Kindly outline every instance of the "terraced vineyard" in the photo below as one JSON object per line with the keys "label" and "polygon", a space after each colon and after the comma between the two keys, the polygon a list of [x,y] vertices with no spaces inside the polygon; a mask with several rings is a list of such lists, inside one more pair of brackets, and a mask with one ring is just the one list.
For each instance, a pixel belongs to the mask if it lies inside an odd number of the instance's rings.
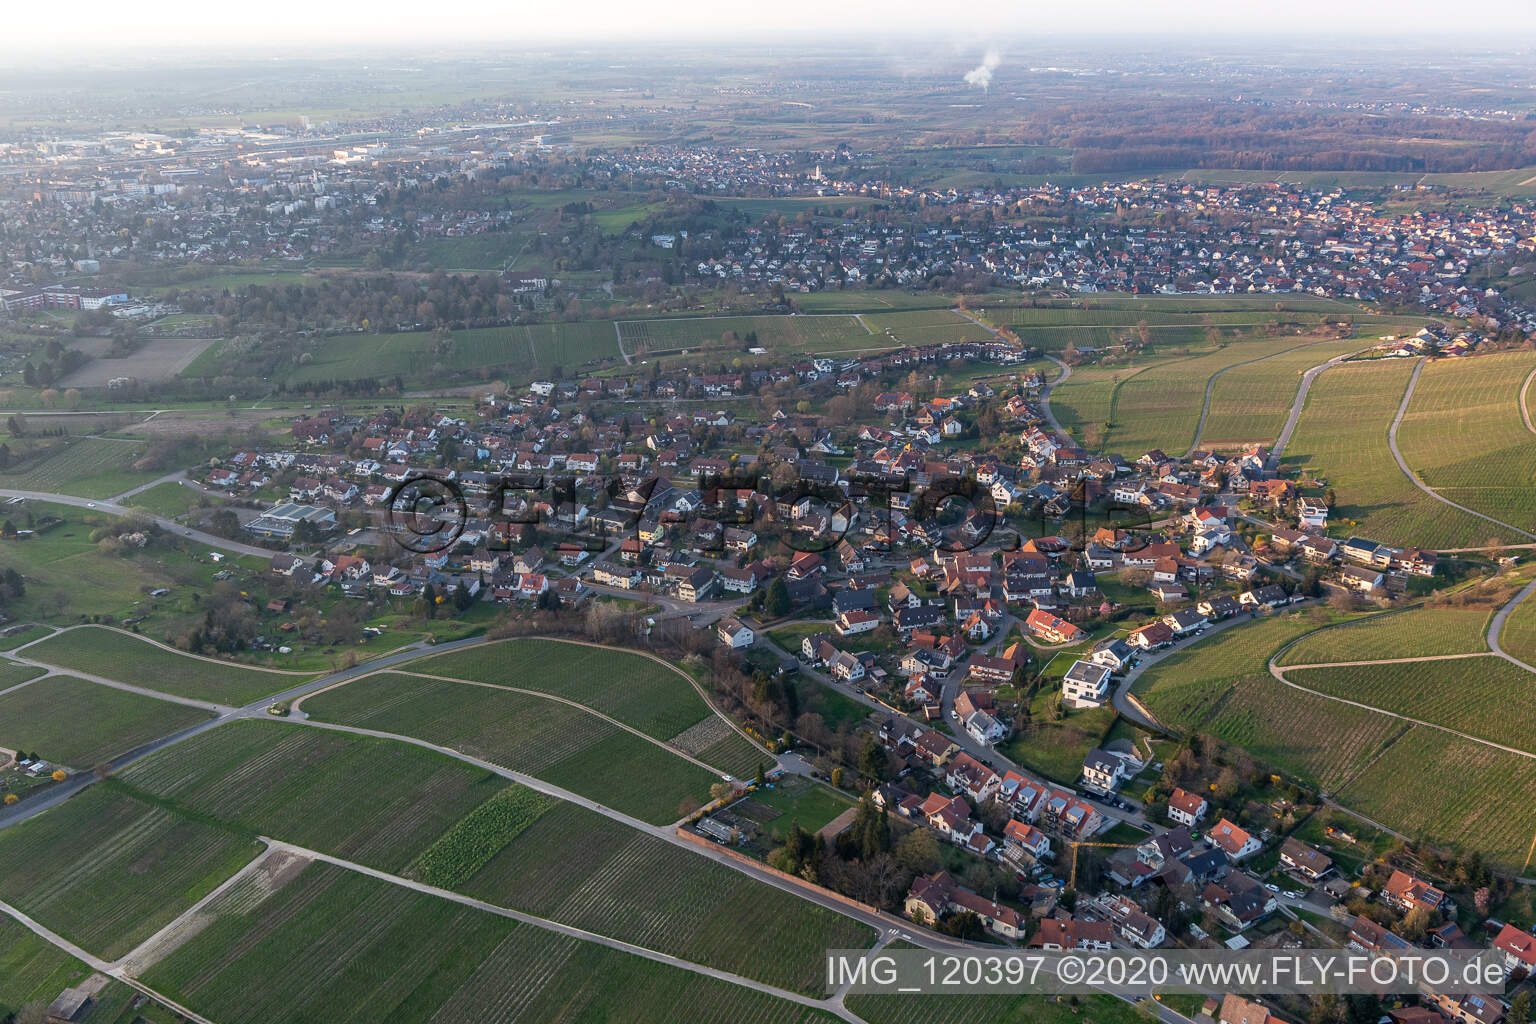
{"label": "terraced vineyard", "polygon": [[689,1020],[719,1024],[820,1021],[825,1015],[764,994],[564,936],[326,865],[314,864],[253,905],[249,898],[215,901],[215,919],[206,929],[147,973],[146,982],[228,1024],[296,1024],[318,1020],[436,1021],[445,1024],[501,1024],[505,1022],[654,1021],[686,1005]]}
{"label": "terraced vineyard", "polygon": [[1500,646],[1505,652],[1530,664],[1536,665],[1536,595],[1532,595],[1517,605],[1505,621],[1499,637]]}
{"label": "terraced vineyard", "polygon": [[[1161,720],[1182,729],[1205,732],[1252,751],[1257,756],[1313,784],[1327,788],[1338,785],[1363,758],[1386,742],[1398,729],[1390,719],[1290,690],[1271,678],[1264,667],[1272,653],[1289,640],[1317,627],[1313,615],[1297,613],[1275,616],[1224,631],[1150,665],[1134,685],[1135,692]],[[1283,733],[1272,729],[1276,720],[1288,723]]]}
{"label": "terraced vineyard", "polygon": [[1448,507],[1418,490],[1394,462],[1386,436],[1413,369],[1411,360],[1380,360],[1368,363],[1346,364],[1321,374],[1313,383],[1303,415],[1285,454],[1286,465],[1308,476],[1324,476],[1337,496],[1330,526],[1342,534],[1359,533],[1384,543],[1437,548],[1478,545],[1501,532],[1491,524]]}
{"label": "terraced vineyard", "polygon": [[991,332],[959,313],[947,309],[892,313],[868,314],[862,319],[882,336],[889,329],[901,343],[908,345],[929,345],[970,341],[974,342],[987,341],[992,338]]}
{"label": "terraced vineyard", "polygon": [[504,787],[505,781],[487,772],[411,745],[274,722],[237,721],[188,739],[128,768],[116,777],[131,788],[200,817],[212,818],[249,833],[267,835],[384,870],[402,869],[456,822]]}
{"label": "terraced vineyard", "polygon": [[1536,705],[1529,699],[1536,682],[1531,673],[1492,655],[1477,658],[1310,669],[1288,669],[1287,678],[1298,685],[1464,732],[1473,736],[1536,753]]}
{"label": "terraced vineyard", "polygon": [[980,996],[939,994],[934,995],[856,995],[846,998],[847,1007],[871,1024],[1074,1024],[1080,1020],[1094,1024],[1134,1024],[1145,1019],[1133,1005],[1108,996],[1093,995],[1080,998],[1077,1004],[1040,996]]}
{"label": "terraced vineyard", "polygon": [[[1262,671],[1240,679],[1199,724],[1199,728],[1247,750],[1264,761],[1327,791],[1334,791],[1405,729],[1403,725],[1392,718],[1289,689]],[[1275,723],[1285,722],[1284,729],[1277,729]]]}
{"label": "terraced vineyard", "polygon": [[95,684],[71,676],[52,676],[0,696],[0,747],[37,753],[50,762],[86,769],[149,741],[208,719],[211,713]]}
{"label": "terraced vineyard", "polygon": [[1394,658],[1487,652],[1486,635],[1492,608],[1474,606],[1417,607],[1372,616],[1307,636],[1285,652],[1277,662],[1282,665],[1310,664],[1354,660],[1380,660]]}
{"label": "terraced vineyard", "polygon": [[1172,455],[1182,455],[1194,442],[1209,378],[1240,363],[1283,353],[1309,343],[1312,339],[1286,336],[1230,343],[1213,352],[1162,363],[1124,381],[1114,402],[1113,425],[1105,445],[1131,459],[1150,449],[1161,449]]}
{"label": "terraced vineyard", "polygon": [[1508,351],[1474,358],[1432,361],[1425,366],[1399,431],[1399,446],[1405,458],[1425,482],[1450,500],[1529,531],[1536,531],[1536,436],[1527,431],[1520,413],[1519,390],[1536,365],[1536,353]]}
{"label": "terraced vineyard", "polygon": [[[412,671],[523,688],[563,697],[599,711],[665,742],[709,719],[719,719],[682,672],[646,656],[609,649],[538,639],[518,639],[431,658],[405,666]],[[729,772],[746,776],[767,756],[731,729],[730,736],[718,743],[715,753],[721,761],[705,760]]]}
{"label": "terraced vineyard", "polygon": [[1314,344],[1273,355],[1256,364],[1234,367],[1216,380],[1199,447],[1230,452],[1252,443],[1270,445],[1278,438],[1301,383],[1301,376],[1307,369],[1364,347],[1362,340]]}
{"label": "terraced vineyard", "polygon": [[873,940],[873,931],[845,917],[755,881],[729,868],[571,804],[557,802],[527,824],[457,889],[498,906],[506,906],[808,994],[820,992],[821,955],[829,948],[859,948]]}
{"label": "terraced vineyard", "polygon": [[148,453],[147,442],[88,437],[75,439],[42,457],[0,473],[0,488],[60,493],[90,498],[108,498],[156,476],[157,472],[138,472],[128,467]]}
{"label": "terraced vineyard", "polygon": [[317,719],[418,738],[512,770],[529,774],[657,824],[677,820],[683,799],[702,800],[719,777],[673,753],[576,708],[537,696],[460,683],[381,673],[307,699],[303,709]]}
{"label": "terraced vineyard", "polygon": [[173,695],[228,705],[241,705],[298,685],[309,677],[266,670],[183,655],[133,636],[104,628],[84,627],[58,633],[27,648],[19,654],[29,659]]}
{"label": "terraced vineyard", "polygon": [[1414,727],[1337,796],[1343,803],[1378,821],[1422,839],[1479,850],[1491,861],[1528,875],[1531,845],[1536,836],[1536,772],[1533,760],[1422,727]]}
{"label": "terraced vineyard", "polygon": [[[697,349],[722,345],[727,335],[734,335],[733,347],[738,348],[755,337],[757,345],[772,350],[800,351],[809,353],[845,351],[851,349],[891,347],[895,344],[878,332],[873,335],[855,316],[847,314],[820,314],[800,316],[773,315],[706,317],[619,321],[619,326],[625,350],[631,354],[678,349]],[[934,313],[925,312],[918,315],[934,319]]]}
{"label": "terraced vineyard", "polygon": [[0,897],[84,949],[108,960],[124,955],[224,881],[259,852],[250,838],[136,799],[111,786],[96,786],[37,818],[0,831],[0,859],[7,867],[0,875]]}
{"label": "terraced vineyard", "polygon": [[[513,374],[547,370],[557,366],[570,370],[592,361],[619,360],[615,330],[611,321],[584,321],[568,323],[480,328],[451,332],[451,346],[442,352],[433,352],[437,340],[432,332],[423,331],[388,334],[341,335],[324,340],[307,361],[289,370],[286,383],[295,387],[322,381],[402,377],[413,382],[439,364],[447,371],[460,372],[491,368]],[[206,362],[193,367],[201,372],[226,369]]]}

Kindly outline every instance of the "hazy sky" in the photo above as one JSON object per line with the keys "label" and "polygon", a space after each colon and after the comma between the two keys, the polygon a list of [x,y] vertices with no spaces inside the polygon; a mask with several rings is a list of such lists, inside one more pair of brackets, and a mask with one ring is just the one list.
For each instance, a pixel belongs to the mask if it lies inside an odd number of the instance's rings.
{"label": "hazy sky", "polygon": [[720,37],[748,41],[766,36],[805,36],[833,43],[910,33],[939,34],[971,41],[1064,32],[1118,34],[1130,32],[1271,33],[1318,35],[1400,33],[1530,36],[1536,32],[1536,4],[1531,0],[1291,0],[1281,3],[1246,0],[1099,0],[1078,4],[1029,0],[960,0],[944,4],[921,0],[641,0],[454,0],[433,5],[403,0],[261,0],[248,4],[213,0],[73,0],[62,9],[35,3],[20,4],[6,14],[7,50],[46,51],[65,61],[75,46],[112,50],[155,49],[192,45],[248,48],[266,52],[461,40],[472,43]]}

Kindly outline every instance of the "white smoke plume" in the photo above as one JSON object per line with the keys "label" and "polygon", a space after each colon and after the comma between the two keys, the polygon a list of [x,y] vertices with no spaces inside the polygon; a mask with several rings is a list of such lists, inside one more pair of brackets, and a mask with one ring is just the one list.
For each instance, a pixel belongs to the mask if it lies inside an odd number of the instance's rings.
{"label": "white smoke plume", "polygon": [[996,49],[989,49],[985,55],[981,64],[964,75],[964,80],[967,84],[979,87],[985,90],[989,89],[995,69],[1001,64],[1001,55]]}

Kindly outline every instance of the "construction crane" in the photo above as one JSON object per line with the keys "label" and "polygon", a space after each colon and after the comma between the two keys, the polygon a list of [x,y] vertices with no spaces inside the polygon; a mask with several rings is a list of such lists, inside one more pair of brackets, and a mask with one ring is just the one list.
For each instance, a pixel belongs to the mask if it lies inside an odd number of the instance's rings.
{"label": "construction crane", "polygon": [[1070,841],[1066,843],[1071,849],[1071,862],[1070,873],[1067,888],[1075,891],[1078,859],[1077,855],[1079,847],[1127,849],[1136,848],[1139,844],[1081,841]]}

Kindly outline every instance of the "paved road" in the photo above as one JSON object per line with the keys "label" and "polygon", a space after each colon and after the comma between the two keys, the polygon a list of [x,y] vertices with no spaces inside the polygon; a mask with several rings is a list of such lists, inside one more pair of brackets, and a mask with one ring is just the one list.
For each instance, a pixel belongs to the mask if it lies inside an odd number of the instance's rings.
{"label": "paved road", "polygon": [[1427,360],[1420,358],[1416,364],[1388,432],[1389,448],[1402,473],[1420,490],[1441,503],[1532,540],[1536,540],[1536,534],[1519,528],[1449,500],[1427,485],[1408,464],[1400,452],[1397,442],[1398,429],[1409,405],[1418,381]]}
{"label": "paved road", "polygon": [[1134,683],[1147,668],[1158,663],[1169,655],[1180,652],[1195,644],[1216,634],[1252,620],[1255,613],[1241,613],[1206,626],[1205,632],[1175,643],[1159,652],[1139,654],[1137,664],[1116,682],[1112,695],[1112,706],[1124,717],[1142,727],[1159,732],[1166,732],[1166,727],[1145,715],[1127,699]]}
{"label": "paved road", "polygon": [[224,551],[270,559],[276,552],[272,549],[223,538],[198,530],[186,527],[170,519],[126,507],[109,500],[85,498],[54,493],[0,488],[0,497],[18,497],[30,500],[93,510],[116,516],[144,515],[169,534],[180,537]]}
{"label": "paved road", "polygon": [[1267,471],[1272,474],[1278,469],[1286,448],[1295,430],[1304,409],[1310,389],[1316,377],[1327,370],[1344,362],[1357,352],[1340,355],[1305,371],[1285,423],[1271,450],[1266,466]]}
{"label": "paved road", "polygon": [[1186,459],[1198,448],[1206,423],[1214,388],[1218,379],[1229,371],[1271,359],[1280,355],[1319,345],[1333,343],[1326,340],[1307,343],[1225,367],[1212,374],[1207,381],[1200,415],[1193,441],[1182,457]]}
{"label": "paved road", "polygon": [[1519,405],[1523,422],[1530,433],[1536,434],[1536,423],[1533,419],[1528,402],[1528,395],[1534,382],[1536,382],[1536,369],[1533,369],[1522,383],[1519,395]]}
{"label": "paved road", "polygon": [[1054,380],[1042,387],[1039,397],[1039,405],[1042,415],[1051,429],[1063,443],[1070,445],[1075,444],[1070,434],[1061,426],[1050,405],[1050,397],[1056,387],[1066,382],[1071,376],[1072,371],[1070,366],[1056,356],[1046,353],[1044,357],[1060,366],[1061,374]]}
{"label": "paved road", "polygon": [[1536,674],[1536,667],[1514,657],[1503,650],[1499,643],[1500,636],[1506,620],[1516,607],[1531,597],[1532,593],[1536,591],[1536,579],[1526,586],[1509,602],[1495,613],[1491,620],[1487,637],[1487,643],[1493,652],[1516,665]]}

